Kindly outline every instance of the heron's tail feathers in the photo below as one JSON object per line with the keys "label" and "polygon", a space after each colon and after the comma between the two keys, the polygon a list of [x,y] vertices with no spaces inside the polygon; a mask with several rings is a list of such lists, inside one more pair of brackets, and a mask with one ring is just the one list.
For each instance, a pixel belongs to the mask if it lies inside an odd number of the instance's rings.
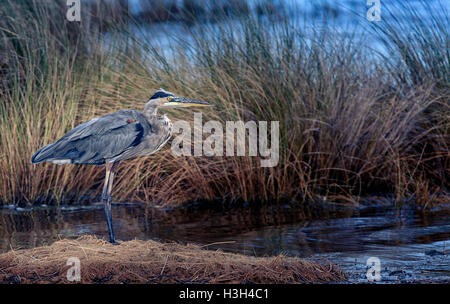
{"label": "heron's tail feathers", "polygon": [[30,161],[34,164],[37,164],[46,161],[48,161],[58,165],[74,163],[81,164],[94,164],[99,165],[104,164],[105,161],[103,157],[99,156],[99,154],[96,149],[90,153],[86,153],[84,148],[89,147],[89,142],[86,143],[86,147],[84,147],[78,142],[75,143],[64,139],[61,139],[56,142],[43,147],[35,152]]}

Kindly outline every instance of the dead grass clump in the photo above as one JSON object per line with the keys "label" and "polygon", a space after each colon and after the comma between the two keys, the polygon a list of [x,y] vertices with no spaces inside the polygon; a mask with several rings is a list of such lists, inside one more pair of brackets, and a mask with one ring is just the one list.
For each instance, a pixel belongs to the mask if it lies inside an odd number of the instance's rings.
{"label": "dead grass clump", "polygon": [[274,257],[254,257],[217,251],[205,250],[199,246],[190,244],[184,245],[173,243],[166,244],[153,241],[142,241],[136,240],[124,242],[116,247],[100,239],[90,236],[84,236],[74,240],[61,240],[51,245],[27,250],[12,251],[0,255],[0,283],[70,283],[67,279],[67,272],[70,267],[65,264],[70,257],[76,257],[80,259],[81,265],[81,283],[250,283],[300,283],[327,282],[345,280],[345,275],[341,270],[332,264],[324,265],[291,257],[280,256]]}

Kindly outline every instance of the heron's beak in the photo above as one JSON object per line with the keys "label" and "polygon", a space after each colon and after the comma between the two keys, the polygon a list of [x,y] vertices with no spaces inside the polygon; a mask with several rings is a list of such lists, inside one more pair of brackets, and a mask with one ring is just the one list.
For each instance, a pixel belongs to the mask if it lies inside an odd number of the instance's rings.
{"label": "heron's beak", "polygon": [[206,102],[193,100],[182,97],[172,97],[172,98],[162,105],[162,107],[172,108],[189,107],[197,106],[202,107],[211,107],[212,105]]}

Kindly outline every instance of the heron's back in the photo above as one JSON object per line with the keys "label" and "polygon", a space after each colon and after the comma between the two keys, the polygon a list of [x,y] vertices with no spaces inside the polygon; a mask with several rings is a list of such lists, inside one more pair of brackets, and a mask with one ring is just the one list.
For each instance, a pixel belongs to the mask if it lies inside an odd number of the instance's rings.
{"label": "heron's back", "polygon": [[142,113],[138,111],[128,110],[123,110],[99,117],[79,125],[67,133],[57,141],[38,150],[31,158],[31,163],[39,163],[45,161],[49,161],[58,164],[69,164],[67,163],[100,165],[108,161],[120,160],[122,155],[126,154],[128,158],[131,158],[139,153],[139,147],[144,138],[152,135],[152,127],[150,123]]}

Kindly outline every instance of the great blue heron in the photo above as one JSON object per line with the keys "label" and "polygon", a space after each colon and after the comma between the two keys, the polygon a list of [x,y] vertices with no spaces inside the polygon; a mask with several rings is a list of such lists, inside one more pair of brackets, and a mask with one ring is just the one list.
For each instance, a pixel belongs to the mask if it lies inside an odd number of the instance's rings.
{"label": "great blue heron", "polygon": [[111,207],[111,194],[116,165],[119,161],[149,155],[158,151],[169,139],[171,135],[172,125],[166,115],[158,115],[156,109],[166,107],[173,108],[195,106],[211,106],[209,103],[187,99],[161,89],[159,89],[146,103],[142,112],[134,110],[123,110],[102,116],[81,124],[71,130],[57,141],[38,150],[31,158],[31,162],[35,164],[45,161],[57,164],[82,164],[105,165],[106,173],[102,195],[109,235],[111,243],[116,244],[113,229]]}

